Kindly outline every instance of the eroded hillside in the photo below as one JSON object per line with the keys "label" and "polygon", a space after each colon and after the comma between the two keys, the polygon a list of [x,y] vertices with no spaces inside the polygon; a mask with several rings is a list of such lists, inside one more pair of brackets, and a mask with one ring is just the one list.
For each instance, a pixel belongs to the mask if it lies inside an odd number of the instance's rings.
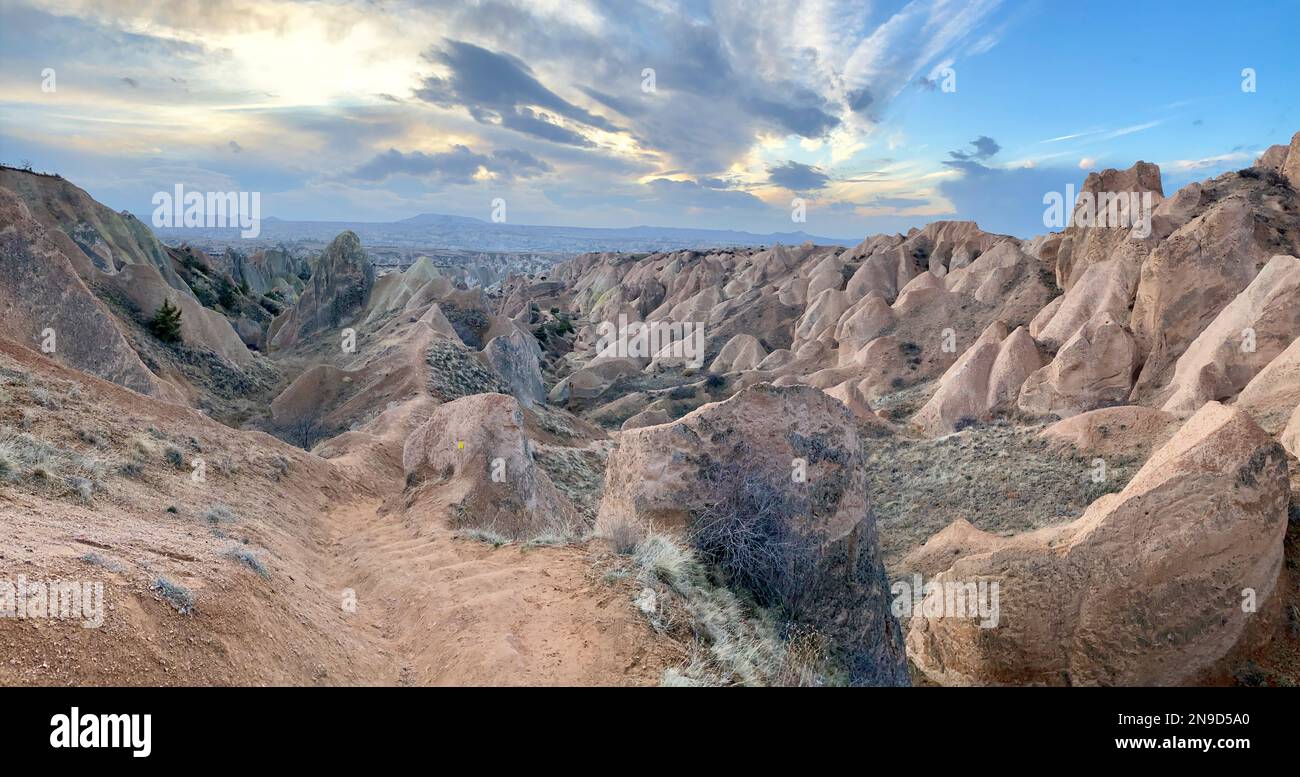
{"label": "eroded hillside", "polygon": [[[1154,164],[1089,175],[1084,198],[1120,192],[1149,198],[1149,223],[1116,227],[1080,217],[1066,230],[1027,240],[984,232],[973,222],[937,222],[903,235],[875,235],[853,248],[814,246],[578,256],[543,279],[514,276],[485,289],[421,260],[401,273],[378,274],[356,234],[344,232],[316,257],[273,251],[220,256],[161,246],[141,224],[104,208],[63,179],[5,169],[0,180],[0,510],[8,535],[0,567],[9,577],[103,580],[109,612],[99,629],[48,618],[0,621],[0,640],[22,657],[0,667],[0,683],[633,684],[1080,684],[1293,683],[1297,677],[1296,494],[1300,432],[1300,134],[1244,169],[1165,194]],[[954,618],[939,593],[898,598],[917,580],[999,588],[998,613]],[[164,303],[181,311],[176,338],[156,322]]]}

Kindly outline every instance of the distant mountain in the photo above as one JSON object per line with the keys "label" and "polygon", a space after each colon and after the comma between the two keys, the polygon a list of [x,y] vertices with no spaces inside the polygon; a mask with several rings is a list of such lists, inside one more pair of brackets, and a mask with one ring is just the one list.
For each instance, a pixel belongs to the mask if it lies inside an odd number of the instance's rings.
{"label": "distant mountain", "polygon": [[[327,242],[345,230],[354,231],[366,245],[425,247],[430,246],[475,251],[580,253],[598,251],[650,251],[733,246],[765,246],[777,243],[796,245],[808,242],[825,245],[855,245],[861,238],[849,240],[812,235],[802,231],[766,234],[758,234],[741,231],[647,226],[612,228],[525,225],[489,222],[476,218],[429,213],[392,222],[294,221],[271,217],[262,220],[259,241],[274,242],[303,240]],[[204,239],[239,240],[239,230],[234,228],[153,228],[159,238],[168,241]],[[141,215],[141,222],[150,223],[148,215]]]}

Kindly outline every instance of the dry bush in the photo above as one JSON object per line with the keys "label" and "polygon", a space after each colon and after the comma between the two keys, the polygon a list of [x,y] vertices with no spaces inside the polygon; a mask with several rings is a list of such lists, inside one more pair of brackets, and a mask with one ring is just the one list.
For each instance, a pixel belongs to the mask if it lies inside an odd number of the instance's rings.
{"label": "dry bush", "polygon": [[745,590],[763,607],[777,607],[792,620],[801,617],[820,590],[819,581],[824,560],[822,536],[813,530],[800,530],[809,513],[806,503],[793,495],[793,490],[777,476],[757,470],[747,463],[726,464],[708,474],[704,482],[712,498],[707,507],[694,516],[689,536],[692,545],[706,562],[714,566],[725,584]]}
{"label": "dry bush", "polygon": [[636,522],[623,516],[617,516],[604,522],[604,528],[598,538],[606,542],[613,551],[621,555],[631,555],[636,548],[638,543],[643,539],[644,533]]}

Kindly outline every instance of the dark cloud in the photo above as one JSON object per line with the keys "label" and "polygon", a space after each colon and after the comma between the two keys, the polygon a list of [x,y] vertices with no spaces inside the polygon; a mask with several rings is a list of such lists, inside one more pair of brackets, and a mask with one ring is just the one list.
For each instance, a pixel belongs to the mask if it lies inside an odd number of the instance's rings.
{"label": "dark cloud", "polygon": [[444,66],[451,71],[447,77],[428,76],[415,94],[419,99],[443,107],[463,107],[479,123],[499,125],[515,131],[558,143],[583,146],[591,144],[579,133],[551,120],[541,109],[573,122],[612,132],[620,129],[607,120],[565,100],[542,84],[526,63],[516,57],[460,41],[448,40],[442,48],[425,52],[424,59]]}
{"label": "dark cloud", "polygon": [[580,90],[589,97],[627,117],[632,118],[644,115],[647,110],[645,106],[606,93],[590,87],[580,86]]}
{"label": "dark cloud", "polygon": [[464,145],[456,145],[450,151],[431,154],[417,151],[406,153],[391,149],[376,156],[350,173],[348,177],[363,181],[380,181],[395,175],[406,175],[432,178],[447,183],[467,184],[472,182],[481,168],[507,179],[529,178],[552,171],[551,165],[524,151],[511,149],[494,151],[491,156],[474,152]]}
{"label": "dark cloud", "polygon": [[976,221],[984,230],[1026,238],[1049,231],[1042,221],[1046,206],[1042,202],[1048,192],[1064,192],[1067,184],[1080,185],[1080,171],[1075,169],[1031,168],[991,168],[974,161],[953,161],[946,164],[963,172],[962,177],[940,183],[940,192],[953,203],[958,218]]}
{"label": "dark cloud", "polygon": [[[955,160],[963,161],[974,160],[984,160],[998,153],[1001,147],[995,140],[986,136],[980,136],[969,143],[975,149],[969,152],[958,150],[950,151],[949,155]],[[956,163],[948,162],[947,164],[956,166]]]}
{"label": "dark cloud", "polygon": [[242,152],[242,147],[236,141],[232,140],[228,142],[228,147],[232,152],[237,154]]}
{"label": "dark cloud", "polygon": [[545,161],[525,151],[516,149],[501,149],[493,152],[492,159],[487,166],[490,171],[506,175],[513,178],[528,178],[554,171],[552,166]]}
{"label": "dark cloud", "polygon": [[787,161],[786,163],[768,168],[769,182],[795,192],[815,190],[823,188],[830,180],[829,176],[817,168],[794,161]]}
{"label": "dark cloud", "polygon": [[787,101],[775,101],[766,96],[752,96],[743,103],[751,114],[764,120],[787,132],[810,138],[821,137],[840,124],[840,119],[826,112],[829,104],[813,92],[797,89],[788,85],[784,88],[773,89],[771,94],[780,94],[786,97]]}
{"label": "dark cloud", "polygon": [[138,88],[139,84],[137,80],[133,78],[127,77],[122,77],[121,81],[125,83],[129,86],[133,88]]}
{"label": "dark cloud", "polygon": [[870,92],[864,88],[851,90],[846,96],[849,108],[856,113],[863,115],[867,115],[867,109],[874,103],[874,98]]}
{"label": "dark cloud", "polygon": [[[520,107],[515,113],[508,113],[497,117],[502,127],[557,143],[583,147],[593,147],[593,143],[579,133],[547,120],[544,115],[527,108]],[[482,123],[495,123],[488,117]]]}
{"label": "dark cloud", "polygon": [[686,207],[713,209],[758,209],[767,208],[766,204],[753,195],[742,191],[710,188],[690,180],[675,180],[659,178],[649,181],[647,185],[653,193],[656,200]]}

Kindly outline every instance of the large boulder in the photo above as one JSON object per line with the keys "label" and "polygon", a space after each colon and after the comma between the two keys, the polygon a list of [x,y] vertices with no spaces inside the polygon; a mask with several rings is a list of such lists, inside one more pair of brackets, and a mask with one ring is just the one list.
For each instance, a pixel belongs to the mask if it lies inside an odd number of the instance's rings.
{"label": "large boulder", "polygon": [[830,634],[858,660],[851,663],[855,681],[874,684],[907,684],[907,675],[898,626],[889,611],[888,590],[868,495],[857,424],[847,407],[818,389],[802,386],[781,388],[763,384],[742,391],[722,402],[705,405],[675,422],[624,431],[608,460],[605,489],[596,524],[596,534],[666,532],[690,535],[702,517],[739,487],[732,477],[750,479],[765,489],[765,499],[790,507],[780,518],[794,535],[819,548],[817,563],[799,568],[810,590],[820,592],[810,607],[810,620]]}
{"label": "large boulder", "polygon": [[1033,373],[1025,382],[1019,395],[1019,405],[1022,410],[1035,414],[1053,414],[1064,417],[1125,401],[1133,384],[1134,373],[1139,363],[1138,351],[1132,334],[1108,312],[1104,310],[1098,312],[1063,345],[1050,363]]}
{"label": "large boulder", "polygon": [[1259,168],[1268,169],[1285,177],[1289,182],[1292,188],[1300,190],[1300,131],[1293,135],[1289,145],[1273,145],[1257,159],[1254,166]]}
{"label": "large boulder", "polygon": [[719,374],[742,371],[753,370],[761,363],[768,353],[759,340],[751,334],[741,334],[734,336],[723,345],[714,361],[709,366],[709,372]]}
{"label": "large boulder", "polygon": [[1139,406],[1118,406],[1094,410],[1069,417],[1048,426],[1038,434],[1055,448],[1070,447],[1085,455],[1116,456],[1128,457],[1137,455],[1145,458],[1152,450],[1164,444],[1179,428],[1181,421],[1171,414],[1155,409]]}
{"label": "large boulder", "polygon": [[315,332],[341,327],[351,323],[367,305],[375,282],[375,271],[356,234],[350,230],[342,233],[333,240],[314,265],[312,273],[296,304],[274,320],[268,333],[268,342],[271,348],[286,347]]}
{"label": "large boulder", "polygon": [[429,513],[440,519],[445,518],[453,528],[475,528],[514,538],[533,537],[548,533],[566,535],[576,530],[576,515],[572,506],[535,462],[533,444],[525,434],[524,416],[518,400],[504,394],[489,393],[469,396],[438,406],[426,421],[406,439],[402,456],[412,514]]}
{"label": "large boulder", "polygon": [[1300,258],[1279,255],[1272,258],[1253,281],[1201,332],[1177,361],[1172,382],[1173,393],[1162,408],[1168,412],[1187,416],[1207,400],[1225,400],[1238,394],[1254,376],[1283,351],[1300,333]]}
{"label": "large boulder", "polygon": [[488,342],[483,351],[490,365],[510,390],[511,394],[524,406],[530,407],[537,403],[545,402],[547,395],[540,372],[540,348],[532,336],[515,327],[510,334],[494,337]]}
{"label": "large boulder", "polygon": [[[1072,209],[1071,224],[1065,229],[1056,252],[1057,285],[1067,290],[1073,287],[1086,269],[1094,264],[1124,255],[1144,255],[1152,236],[1132,227],[1141,217],[1152,213],[1122,212],[1117,196],[1130,206],[1136,194],[1140,208],[1149,200],[1153,208],[1164,200],[1160,170],[1156,164],[1139,161],[1126,170],[1110,169],[1089,173],[1080,191],[1080,198],[1074,203],[1067,203]],[[1111,220],[1118,216],[1115,224]]]}
{"label": "large boulder", "polygon": [[1143,263],[1129,324],[1145,361],[1130,396],[1139,403],[1155,397],[1162,401],[1167,397],[1174,364],[1200,332],[1213,321],[1220,311],[1250,284],[1273,255],[1279,253],[1268,220],[1274,218],[1281,229],[1295,228],[1295,219],[1281,213],[1261,214],[1244,193],[1222,192],[1219,199],[1155,247]]}
{"label": "large boulder", "polygon": [[995,320],[980,337],[941,377],[937,391],[913,418],[913,424],[927,434],[952,433],[962,421],[988,420],[995,411],[1014,406],[1023,384],[1028,377],[1042,366],[1043,360],[1036,345],[1023,326],[1008,334],[1005,324]]}
{"label": "large boulder", "polygon": [[1279,438],[1282,445],[1295,456],[1300,457],[1300,406],[1299,404],[1291,416],[1287,425],[1281,433]]}
{"label": "large boulder", "polygon": [[1099,312],[1107,312],[1117,321],[1127,321],[1141,266],[1122,258],[1094,262],[1085,268],[1068,291],[1040,311],[1031,324],[1030,333],[1039,342],[1051,349],[1057,349],[1071,338]]}
{"label": "large boulder", "polygon": [[1300,337],[1296,337],[1287,348],[1256,374],[1237,396],[1234,404],[1248,411],[1266,432],[1276,435],[1287,423],[1293,408],[1300,404]]}
{"label": "large boulder", "polygon": [[[1077,521],[1012,537],[998,537],[961,525],[935,535],[919,555],[929,559],[951,558],[951,566],[932,579],[937,584],[911,622],[907,650],[918,670],[940,684],[1175,685],[1192,681],[1237,645],[1251,616],[1242,605],[1248,595],[1260,609],[1272,596],[1281,569],[1289,499],[1286,453],[1243,412],[1211,401],[1153,455],[1122,492],[1101,497]],[[943,584],[998,584],[997,626],[983,629],[976,620],[950,617],[933,597],[944,597]]]}

